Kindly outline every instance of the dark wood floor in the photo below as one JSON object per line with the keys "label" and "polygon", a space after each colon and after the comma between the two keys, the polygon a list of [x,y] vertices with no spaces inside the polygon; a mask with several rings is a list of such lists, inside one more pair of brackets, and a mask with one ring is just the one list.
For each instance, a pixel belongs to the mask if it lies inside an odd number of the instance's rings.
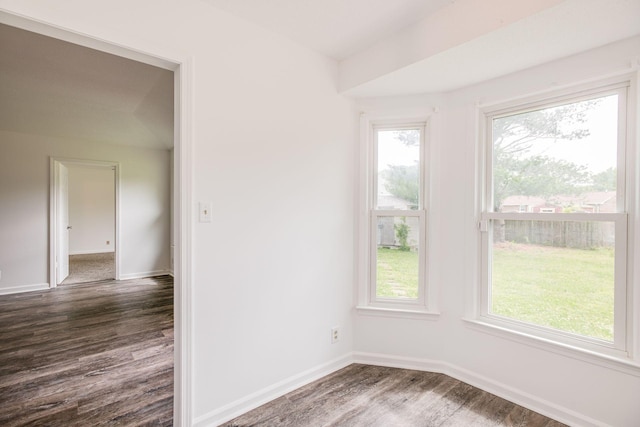
{"label": "dark wood floor", "polygon": [[495,426],[560,427],[562,424],[445,375],[418,371],[354,364],[297,390],[245,414],[223,425],[228,427],[263,426],[299,427],[308,426],[373,427],[423,427],[440,426],[444,427]]}
{"label": "dark wood floor", "polygon": [[121,281],[108,281],[66,286],[44,291],[0,296],[0,426],[42,426],[147,425],[172,426],[173,398],[173,282],[170,276]]}

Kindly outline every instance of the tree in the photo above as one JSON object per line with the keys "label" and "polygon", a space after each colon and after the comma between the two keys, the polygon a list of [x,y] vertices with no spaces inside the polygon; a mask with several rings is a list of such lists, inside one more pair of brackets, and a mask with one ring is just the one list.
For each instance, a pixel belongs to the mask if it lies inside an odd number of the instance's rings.
{"label": "tree", "polygon": [[591,189],[594,191],[616,191],[617,174],[617,170],[615,167],[611,167],[603,171],[592,176],[592,184]]}
{"label": "tree", "polygon": [[396,197],[407,201],[409,204],[418,206],[419,200],[419,177],[418,164],[412,165],[388,165],[388,169],[383,172],[383,177],[385,181],[385,187],[387,191]]}
{"label": "tree", "polygon": [[538,155],[530,157],[520,158],[516,156],[504,156],[496,162],[494,169],[494,200],[496,211],[500,206],[502,201],[508,195],[538,196],[546,198],[556,195],[576,195],[587,189],[592,180],[591,175],[586,167],[569,162]]}
{"label": "tree", "polygon": [[552,195],[569,194],[576,194],[587,189],[592,180],[589,172],[585,167],[563,160],[558,160],[542,155],[530,155],[536,141],[543,139],[566,140],[582,139],[589,136],[589,131],[584,125],[587,119],[587,113],[598,104],[599,100],[591,100],[502,117],[493,120],[492,128],[493,140],[493,149],[494,203],[497,211],[507,195],[522,195],[548,197]]}
{"label": "tree", "polygon": [[[387,165],[387,169],[381,174],[385,181],[385,188],[389,193],[398,198],[406,201],[411,205],[417,206],[419,203],[419,190],[420,186],[419,173],[419,163],[411,165]],[[394,132],[394,137],[408,147],[420,145],[420,133],[414,130],[400,130]]]}

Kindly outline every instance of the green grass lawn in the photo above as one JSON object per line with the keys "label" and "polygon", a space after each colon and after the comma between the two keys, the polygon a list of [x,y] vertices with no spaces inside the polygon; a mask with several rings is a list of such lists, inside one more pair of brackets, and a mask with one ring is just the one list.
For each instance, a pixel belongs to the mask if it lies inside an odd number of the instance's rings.
{"label": "green grass lawn", "polygon": [[[586,250],[511,243],[498,243],[494,248],[492,303],[491,310],[493,314],[552,328],[609,341],[613,340],[614,260],[614,249],[604,248]],[[377,254],[378,258],[377,273],[377,296],[416,298],[418,286],[418,254],[414,252],[405,252],[393,249],[379,248]]]}
{"label": "green grass lawn", "polygon": [[377,255],[377,297],[394,297],[417,298],[418,290],[418,281],[419,261],[417,252],[401,251],[396,249],[378,248]]}
{"label": "green grass lawn", "polygon": [[491,309],[494,314],[582,335],[613,341],[614,262],[614,250],[609,248],[585,249],[563,248],[511,243],[499,243],[494,246],[492,277],[493,281],[492,305]]}

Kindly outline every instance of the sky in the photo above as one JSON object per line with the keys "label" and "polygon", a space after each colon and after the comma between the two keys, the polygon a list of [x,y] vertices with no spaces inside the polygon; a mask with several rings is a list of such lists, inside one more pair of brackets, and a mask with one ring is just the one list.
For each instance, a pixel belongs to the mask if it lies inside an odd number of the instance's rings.
{"label": "sky", "polygon": [[616,167],[617,161],[617,132],[618,95],[612,95],[600,99],[599,103],[587,114],[587,123],[580,125],[589,130],[590,135],[584,139],[568,140],[553,140],[543,139],[534,141],[534,146],[530,152],[531,155],[543,155],[585,166],[592,172],[597,173],[612,167]]}

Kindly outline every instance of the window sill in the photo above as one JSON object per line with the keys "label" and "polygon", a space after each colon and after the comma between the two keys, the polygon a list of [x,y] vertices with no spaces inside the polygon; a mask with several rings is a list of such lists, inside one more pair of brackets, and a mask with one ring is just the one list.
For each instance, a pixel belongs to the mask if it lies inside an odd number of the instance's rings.
{"label": "window sill", "polygon": [[481,320],[464,318],[464,320],[469,327],[475,330],[522,344],[558,354],[575,359],[618,371],[630,375],[640,377],[640,364],[630,359],[622,358],[601,353],[533,335],[523,332],[492,324]]}
{"label": "window sill", "polygon": [[368,316],[381,317],[430,320],[435,321],[439,319],[441,313],[431,311],[401,308],[386,308],[370,306],[357,306],[355,307],[357,314]]}

